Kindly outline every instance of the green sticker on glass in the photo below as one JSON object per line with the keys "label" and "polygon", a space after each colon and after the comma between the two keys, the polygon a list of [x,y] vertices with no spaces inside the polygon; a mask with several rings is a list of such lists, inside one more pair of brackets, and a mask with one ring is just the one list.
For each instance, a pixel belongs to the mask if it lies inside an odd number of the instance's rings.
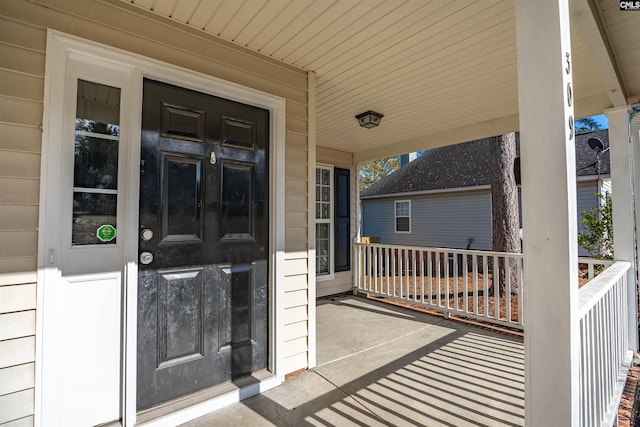
{"label": "green sticker on glass", "polygon": [[99,240],[103,242],[109,242],[116,238],[116,230],[114,226],[110,225],[106,224],[108,225],[103,225],[98,228],[96,232],[96,235]]}

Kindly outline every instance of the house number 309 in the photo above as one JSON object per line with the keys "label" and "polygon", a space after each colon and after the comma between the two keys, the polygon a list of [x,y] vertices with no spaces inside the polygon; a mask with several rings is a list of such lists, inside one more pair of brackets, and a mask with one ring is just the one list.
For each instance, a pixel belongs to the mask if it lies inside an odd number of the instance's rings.
{"label": "house number 309", "polygon": [[[566,92],[568,108],[572,106],[572,92],[571,81],[567,81]],[[573,115],[570,114],[568,118],[569,138],[571,141],[574,136],[574,122]],[[565,71],[568,77],[571,73],[571,64],[570,53],[566,51],[565,55],[566,59],[566,64]]]}

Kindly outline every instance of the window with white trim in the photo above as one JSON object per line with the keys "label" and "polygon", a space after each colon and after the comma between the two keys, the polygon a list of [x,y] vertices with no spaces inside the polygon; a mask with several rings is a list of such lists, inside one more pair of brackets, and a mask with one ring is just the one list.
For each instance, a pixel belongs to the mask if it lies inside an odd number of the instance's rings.
{"label": "window with white trim", "polygon": [[120,89],[90,81],[78,80],[77,89],[75,128],[73,201],[72,245],[116,244],[116,226],[118,186],[117,187],[120,122]]}
{"label": "window with white trim", "polygon": [[316,169],[316,204],[315,208],[316,214],[316,276],[330,276],[333,270],[332,268],[333,242],[332,238],[333,232],[332,216],[333,208],[333,168],[329,166],[318,166]]}
{"label": "window with white trim", "polygon": [[411,200],[403,200],[394,202],[395,220],[395,233],[411,233]]}

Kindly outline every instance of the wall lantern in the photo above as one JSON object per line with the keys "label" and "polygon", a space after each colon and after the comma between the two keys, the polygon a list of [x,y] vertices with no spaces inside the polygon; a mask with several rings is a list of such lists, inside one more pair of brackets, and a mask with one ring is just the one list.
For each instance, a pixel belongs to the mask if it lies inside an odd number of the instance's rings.
{"label": "wall lantern", "polygon": [[377,127],[380,123],[381,120],[384,115],[370,110],[363,113],[357,115],[356,118],[360,126],[368,129],[370,128]]}

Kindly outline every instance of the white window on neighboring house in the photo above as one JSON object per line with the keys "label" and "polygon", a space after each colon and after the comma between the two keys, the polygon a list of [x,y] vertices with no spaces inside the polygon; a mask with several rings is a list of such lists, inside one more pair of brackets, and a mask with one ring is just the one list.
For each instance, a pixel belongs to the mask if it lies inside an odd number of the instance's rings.
{"label": "white window on neighboring house", "polygon": [[316,276],[327,276],[332,274],[333,232],[332,218],[333,192],[333,168],[329,166],[318,166],[316,169],[316,204],[315,208],[316,216]]}
{"label": "white window on neighboring house", "polygon": [[400,201],[394,201],[395,211],[395,233],[411,233],[411,204],[410,200],[404,200]]}

